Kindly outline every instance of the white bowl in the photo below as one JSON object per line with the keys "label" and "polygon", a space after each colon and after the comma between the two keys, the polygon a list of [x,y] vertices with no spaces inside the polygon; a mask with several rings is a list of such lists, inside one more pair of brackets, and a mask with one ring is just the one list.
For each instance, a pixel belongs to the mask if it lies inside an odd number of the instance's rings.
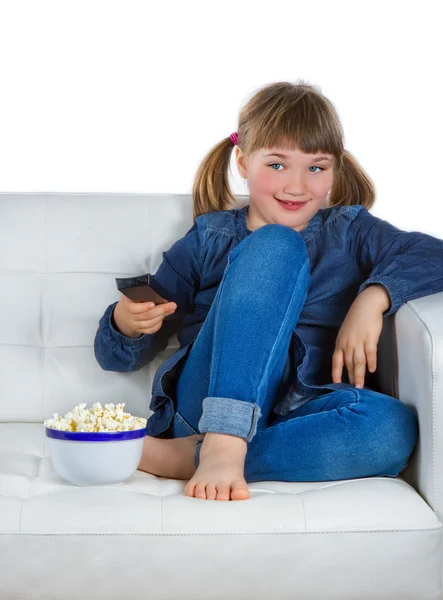
{"label": "white bowl", "polygon": [[123,482],[133,475],[137,469],[141,459],[146,428],[128,431],[110,432],[70,432],[57,430],[46,427],[46,435],[49,448],[50,458],[54,469],[59,476],[70,483],[79,486],[112,484]]}

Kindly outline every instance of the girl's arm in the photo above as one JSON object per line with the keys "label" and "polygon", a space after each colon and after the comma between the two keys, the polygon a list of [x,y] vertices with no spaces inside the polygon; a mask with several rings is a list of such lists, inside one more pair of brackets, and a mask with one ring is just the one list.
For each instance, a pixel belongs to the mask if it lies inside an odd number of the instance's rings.
{"label": "girl's arm", "polygon": [[158,353],[165,349],[171,336],[179,330],[183,317],[189,312],[193,312],[194,298],[199,288],[201,268],[201,257],[205,223],[203,214],[195,220],[194,224],[184,237],[178,240],[166,251],[162,253],[163,259],[153,278],[167,291],[167,301],[176,303],[177,309],[168,320],[163,321],[162,327],[154,334],[145,334],[137,338],[132,338],[124,335],[114,327],[111,316],[117,302],[109,305],[100,320],[94,343],[94,351],[96,359],[104,370],[126,372],[138,370],[153,360]]}
{"label": "girl's arm", "polygon": [[443,240],[424,233],[403,231],[386,221],[375,217],[363,207],[353,221],[350,250],[362,269],[368,273],[367,279],[360,285],[358,295],[373,284],[379,284],[384,287],[390,299],[390,308],[383,314],[383,318],[393,314],[406,302],[414,299],[443,291]]}

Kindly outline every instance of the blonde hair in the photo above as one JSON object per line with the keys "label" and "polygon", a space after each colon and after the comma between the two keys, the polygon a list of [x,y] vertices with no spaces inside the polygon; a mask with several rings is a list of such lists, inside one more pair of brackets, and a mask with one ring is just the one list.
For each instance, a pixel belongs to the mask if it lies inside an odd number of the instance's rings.
{"label": "blonde hair", "polygon": [[[372,181],[349,151],[344,149],[342,125],[333,104],[314,86],[299,79],[296,84],[289,82],[277,82],[259,89],[249,100],[241,111],[237,130],[239,147],[247,158],[259,149],[277,146],[289,149],[296,147],[306,153],[326,152],[333,155],[333,181],[328,198],[329,207],[337,205],[363,205],[367,210],[371,208],[375,200],[375,189]],[[228,136],[210,150],[203,159],[197,171],[193,185],[193,219],[207,212],[235,208],[236,199],[230,188],[228,177],[232,152],[235,147],[230,137]]]}

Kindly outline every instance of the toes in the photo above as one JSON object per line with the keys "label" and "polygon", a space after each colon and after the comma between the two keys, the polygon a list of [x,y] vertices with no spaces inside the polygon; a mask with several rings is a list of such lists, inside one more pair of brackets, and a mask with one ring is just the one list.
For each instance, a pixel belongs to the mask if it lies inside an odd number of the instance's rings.
{"label": "toes", "polygon": [[[184,494],[187,496],[202,499],[215,499],[215,486],[212,484],[208,484],[200,482],[193,480],[189,480],[184,489]],[[209,496],[207,497],[206,487],[208,487],[209,492]]]}
{"label": "toes", "polygon": [[230,485],[226,483],[221,483],[217,484],[217,495],[216,499],[219,500],[230,500]]}
{"label": "toes", "polygon": [[194,497],[194,491],[197,483],[191,480],[186,485],[184,489],[184,493],[185,495],[190,497]]}
{"label": "toes", "polygon": [[187,496],[202,499],[226,501],[233,500],[244,500],[251,497],[246,481],[242,480],[235,481],[231,484],[221,482],[216,484],[203,482],[198,482],[194,480],[189,480],[184,489],[184,494]]}
{"label": "toes", "polygon": [[244,500],[250,498],[250,493],[246,481],[239,481],[232,484],[232,489],[231,496],[233,500]]}
{"label": "toes", "polygon": [[208,483],[206,486],[206,498],[209,500],[215,500],[215,499],[217,495],[217,490],[215,484],[211,483]]}
{"label": "toes", "polygon": [[194,494],[196,498],[206,499],[206,483],[202,482],[204,483],[198,483],[196,486]]}

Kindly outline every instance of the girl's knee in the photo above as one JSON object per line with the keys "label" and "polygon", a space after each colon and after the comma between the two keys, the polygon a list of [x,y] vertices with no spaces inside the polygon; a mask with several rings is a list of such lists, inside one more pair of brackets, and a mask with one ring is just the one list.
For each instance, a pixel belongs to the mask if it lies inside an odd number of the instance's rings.
{"label": "girl's knee", "polygon": [[414,411],[408,406],[399,400],[388,396],[384,396],[383,402],[380,403],[379,411],[375,410],[373,417],[378,421],[377,428],[377,442],[376,451],[379,455],[380,462],[387,461],[392,461],[396,464],[406,464],[415,446],[418,439],[418,420]]}

